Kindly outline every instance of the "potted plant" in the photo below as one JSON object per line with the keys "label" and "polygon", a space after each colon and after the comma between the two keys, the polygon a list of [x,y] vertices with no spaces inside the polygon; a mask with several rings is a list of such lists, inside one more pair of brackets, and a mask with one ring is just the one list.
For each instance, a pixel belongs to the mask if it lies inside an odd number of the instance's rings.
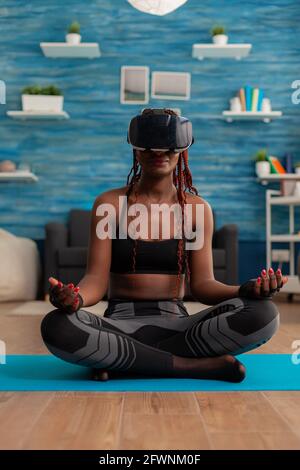
{"label": "potted plant", "polygon": [[38,111],[61,112],[63,109],[63,102],[64,98],[60,90],[56,87],[52,85],[50,86],[42,87],[38,85],[34,85],[26,87],[22,90],[22,107],[23,111]]}
{"label": "potted plant", "polygon": [[80,24],[76,21],[75,21],[71,23],[68,29],[68,33],[66,35],[66,41],[67,43],[75,45],[80,43],[81,39],[80,30]]}
{"label": "potted plant", "polygon": [[270,164],[268,160],[267,159],[268,153],[266,149],[260,149],[255,155],[255,159],[256,163],[255,170],[258,177],[261,177],[266,176],[270,174]]}
{"label": "potted plant", "polygon": [[213,43],[220,45],[224,45],[227,44],[228,40],[228,36],[225,33],[225,29],[223,26],[217,25],[211,29],[211,34]]}
{"label": "potted plant", "polygon": [[295,166],[295,172],[296,174],[300,174],[300,162],[296,162],[294,166]]}

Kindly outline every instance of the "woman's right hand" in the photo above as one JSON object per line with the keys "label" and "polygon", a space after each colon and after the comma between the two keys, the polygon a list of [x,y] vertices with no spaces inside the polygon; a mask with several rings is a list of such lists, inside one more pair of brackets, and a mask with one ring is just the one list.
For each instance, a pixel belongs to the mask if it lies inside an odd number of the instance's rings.
{"label": "woman's right hand", "polygon": [[71,313],[75,312],[80,309],[83,303],[82,298],[79,293],[79,287],[74,287],[74,284],[71,283],[67,285],[64,284],[60,281],[53,277],[50,277],[49,280],[50,284],[49,291],[49,300],[55,307],[66,311],[66,313]]}

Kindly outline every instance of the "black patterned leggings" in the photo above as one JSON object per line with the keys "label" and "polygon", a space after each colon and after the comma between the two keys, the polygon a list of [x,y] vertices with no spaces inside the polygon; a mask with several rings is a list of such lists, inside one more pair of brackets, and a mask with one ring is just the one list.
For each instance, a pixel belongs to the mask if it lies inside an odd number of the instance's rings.
{"label": "black patterned leggings", "polygon": [[227,354],[236,355],[259,347],[273,336],[279,325],[279,313],[275,304],[269,299],[250,300],[242,297],[236,297],[217,304],[192,315],[189,315],[182,300],[135,300],[109,299],[107,308],[102,318],[83,309],[70,315],[58,309],[50,311],[43,319],[41,325],[41,333],[45,344],[51,353],[65,361],[93,368],[123,371],[148,375],[169,376],[173,369],[173,355],[185,357],[213,357]]}

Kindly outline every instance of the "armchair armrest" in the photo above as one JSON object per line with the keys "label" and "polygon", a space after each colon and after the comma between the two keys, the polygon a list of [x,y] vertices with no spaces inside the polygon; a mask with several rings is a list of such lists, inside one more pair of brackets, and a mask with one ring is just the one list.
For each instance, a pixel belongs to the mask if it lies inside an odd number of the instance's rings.
{"label": "armchair armrest", "polygon": [[226,282],[229,284],[234,285],[238,283],[238,226],[235,224],[227,224],[222,227],[214,232],[213,239],[213,248],[222,248],[225,250],[226,258]]}
{"label": "armchair armrest", "polygon": [[47,293],[49,285],[48,278],[51,276],[58,276],[57,251],[61,248],[66,247],[68,242],[68,229],[66,225],[60,222],[50,222],[45,225],[45,230],[46,234],[45,239],[45,261],[44,284],[44,292]]}

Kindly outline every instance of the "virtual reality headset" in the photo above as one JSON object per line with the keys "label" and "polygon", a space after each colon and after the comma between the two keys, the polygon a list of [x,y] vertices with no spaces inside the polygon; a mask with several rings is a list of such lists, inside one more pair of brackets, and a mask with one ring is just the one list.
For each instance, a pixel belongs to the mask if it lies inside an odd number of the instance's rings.
{"label": "virtual reality headset", "polygon": [[187,118],[175,115],[165,114],[162,109],[152,109],[153,113],[142,114],[138,115],[131,119],[128,130],[127,137],[127,141],[134,149],[143,150],[163,151],[165,152],[170,150],[179,153],[187,149],[195,142],[192,133],[192,124]]}

